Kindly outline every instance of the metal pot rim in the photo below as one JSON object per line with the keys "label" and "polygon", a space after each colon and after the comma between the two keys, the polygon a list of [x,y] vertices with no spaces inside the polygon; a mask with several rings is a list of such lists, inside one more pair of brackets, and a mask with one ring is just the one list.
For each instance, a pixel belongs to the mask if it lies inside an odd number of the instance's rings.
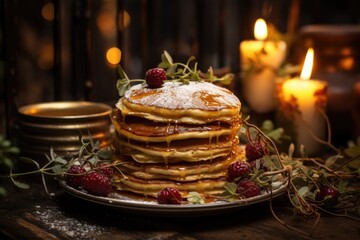
{"label": "metal pot rim", "polygon": [[58,101],[54,102],[46,102],[27,105],[19,108],[19,112],[20,118],[25,117],[55,119],[66,119],[89,118],[107,116],[111,113],[112,107],[106,104],[96,102],[80,101]]}

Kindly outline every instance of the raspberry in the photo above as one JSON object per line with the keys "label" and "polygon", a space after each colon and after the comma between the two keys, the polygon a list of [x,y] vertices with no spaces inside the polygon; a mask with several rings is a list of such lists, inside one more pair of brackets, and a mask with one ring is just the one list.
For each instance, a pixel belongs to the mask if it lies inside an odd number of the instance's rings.
{"label": "raspberry", "polygon": [[339,192],[334,188],[330,186],[322,186],[319,191],[316,193],[315,198],[318,201],[322,201],[328,198],[332,199],[335,202],[333,203],[337,202],[339,196]]}
{"label": "raspberry", "polygon": [[152,68],[147,71],[145,75],[145,79],[147,83],[150,88],[157,88],[161,87],[166,79],[166,73],[164,69],[160,68]]}
{"label": "raspberry", "polygon": [[72,165],[66,172],[65,176],[65,180],[68,185],[75,188],[79,188],[81,185],[82,179],[86,171],[85,168],[79,165]]}
{"label": "raspberry", "polygon": [[251,167],[249,163],[244,161],[239,161],[232,163],[228,168],[228,177],[230,181],[232,181],[238,178],[245,178],[249,175],[251,171]]}
{"label": "raspberry", "polygon": [[99,172],[93,171],[92,171],[88,173],[83,177],[81,185],[83,189],[87,191],[88,193],[99,196],[106,196],[111,192],[112,188],[111,182],[110,178]]}
{"label": "raspberry", "polygon": [[248,198],[256,196],[261,194],[261,190],[260,186],[255,183],[254,181],[248,180],[244,180],[239,182],[237,188],[236,192],[238,193],[242,196],[246,198]]}
{"label": "raspberry", "polygon": [[163,189],[157,194],[157,199],[158,203],[163,204],[181,204],[182,197],[181,196],[180,192],[175,188],[172,187],[168,187]]}
{"label": "raspberry", "polygon": [[96,167],[96,169],[97,171],[102,173],[109,178],[111,178],[113,175],[113,170],[109,164],[103,163],[99,163]]}
{"label": "raspberry", "polygon": [[265,143],[260,140],[259,140],[255,142],[250,142],[246,145],[245,150],[248,161],[253,161],[262,157],[268,154],[268,150]]}

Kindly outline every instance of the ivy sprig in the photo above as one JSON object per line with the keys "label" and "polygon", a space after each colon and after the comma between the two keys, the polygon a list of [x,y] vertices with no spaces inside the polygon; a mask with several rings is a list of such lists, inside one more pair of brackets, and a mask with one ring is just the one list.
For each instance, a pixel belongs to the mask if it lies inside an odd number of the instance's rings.
{"label": "ivy sprig", "polygon": [[143,79],[130,79],[127,75],[123,68],[119,64],[118,69],[119,78],[116,83],[116,87],[118,91],[119,96],[123,96],[128,89],[130,88],[132,83],[143,83],[146,81]]}
{"label": "ivy sprig", "polygon": [[85,140],[84,136],[80,134],[79,139],[81,143],[81,146],[77,152],[67,154],[63,155],[59,155],[55,153],[52,147],[50,149],[50,154],[45,154],[47,162],[42,166],[35,160],[27,157],[20,157],[19,160],[30,164],[35,165],[35,170],[25,172],[15,173],[10,169],[9,177],[17,188],[27,189],[31,187],[28,184],[17,180],[18,177],[28,175],[40,174],[44,188],[47,194],[50,195],[47,188],[46,180],[45,176],[48,175],[56,177],[62,179],[68,174],[67,171],[71,166],[75,164],[83,166],[89,171],[93,170],[100,162],[109,163],[110,166],[112,152],[110,148],[102,148],[99,141],[94,141],[90,136],[89,140]]}
{"label": "ivy sprig", "polygon": [[161,56],[162,62],[158,64],[158,67],[163,68],[166,72],[168,78],[174,81],[180,81],[187,84],[191,81],[204,81],[213,83],[217,82],[221,82],[222,84],[227,85],[231,83],[234,78],[234,74],[230,73],[227,73],[221,77],[216,76],[212,67],[209,67],[206,73],[202,73],[198,68],[198,64],[195,60],[197,59],[193,56],[192,56],[187,60],[186,64],[179,62],[174,62],[170,54],[165,50]]}

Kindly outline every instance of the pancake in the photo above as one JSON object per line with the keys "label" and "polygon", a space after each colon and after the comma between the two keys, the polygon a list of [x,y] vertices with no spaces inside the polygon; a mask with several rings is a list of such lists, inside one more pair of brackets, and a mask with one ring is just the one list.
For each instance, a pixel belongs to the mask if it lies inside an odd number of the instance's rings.
{"label": "pancake", "polygon": [[165,142],[153,144],[142,142],[132,141],[128,139],[124,140],[117,135],[115,135],[113,145],[119,152],[125,155],[132,156],[135,161],[142,163],[162,163],[166,165],[169,163],[180,162],[195,162],[214,159],[215,158],[228,155],[233,148],[234,144],[238,144],[238,138],[232,139],[225,137],[223,141],[216,141],[216,143],[211,142],[207,139],[200,141],[196,139],[190,139],[179,141]]}
{"label": "pancake", "polygon": [[216,158],[210,161],[204,161],[200,163],[195,163],[183,162],[175,164],[169,165],[165,168],[163,164],[140,164],[134,161],[129,158],[118,156],[118,160],[114,162],[118,169],[123,173],[129,174],[134,176],[145,180],[154,179],[169,179],[179,181],[191,181],[208,178],[226,177],[227,173],[226,169],[228,165],[229,165],[235,161],[241,156],[244,157],[243,151],[237,154],[237,158],[229,157],[224,158],[222,157]]}
{"label": "pancake", "polygon": [[181,82],[167,82],[160,88],[148,88],[146,84],[139,84],[131,87],[119,101],[115,106],[121,110],[123,116],[131,115],[141,117],[158,122],[178,122],[194,124],[199,124],[216,121],[231,121],[231,119],[238,117],[241,105],[239,99],[231,92],[228,89],[217,86],[211,83],[190,81],[187,85]]}
{"label": "pancake", "polygon": [[188,85],[180,82],[166,82],[161,88],[150,88],[145,84],[139,84],[130,88],[118,102],[111,115],[111,119],[115,127],[113,147],[114,153],[114,163],[118,171],[113,178],[113,185],[120,191],[128,191],[146,196],[156,196],[159,191],[166,187],[176,187],[183,196],[192,191],[196,191],[200,194],[217,194],[223,192],[227,179],[227,167],[244,154],[239,149],[238,132],[240,128],[240,111],[241,105],[238,99],[233,93],[226,89],[207,82],[198,82],[190,81]]}
{"label": "pancake", "polygon": [[223,122],[212,122],[204,124],[192,124],[164,123],[154,122],[143,118],[135,117],[126,117],[126,123],[122,118],[121,113],[119,109],[115,109],[112,114],[115,121],[113,121],[115,127],[118,133],[130,139],[149,142],[161,142],[194,138],[207,138],[211,139],[216,138],[222,135],[230,135],[234,129],[230,125]]}
{"label": "pancake", "polygon": [[224,191],[224,187],[227,182],[227,178],[206,179],[194,181],[183,182],[179,182],[167,180],[144,180],[130,176],[127,176],[127,178],[122,178],[121,175],[114,175],[114,185],[118,190],[123,191],[128,191],[146,196],[156,197],[159,191],[164,188],[169,187],[173,187],[179,190],[179,191],[182,196],[186,196],[190,192],[194,191],[207,196],[220,194]]}

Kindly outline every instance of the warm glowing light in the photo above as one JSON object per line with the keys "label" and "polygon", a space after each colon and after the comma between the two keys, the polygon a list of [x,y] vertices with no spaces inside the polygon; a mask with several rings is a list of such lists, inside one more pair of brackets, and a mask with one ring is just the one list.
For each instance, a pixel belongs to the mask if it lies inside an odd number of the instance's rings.
{"label": "warm glowing light", "polygon": [[313,66],[314,52],[313,48],[309,48],[306,55],[302,71],[301,70],[300,78],[306,80],[310,79],[310,78],[312,71]]}
{"label": "warm glowing light", "polygon": [[267,37],[268,32],[267,31],[267,26],[265,20],[260,18],[256,21],[254,29],[254,35],[257,40],[265,40]]}
{"label": "warm glowing light", "polygon": [[54,19],[54,5],[52,3],[49,3],[45,4],[42,8],[42,14],[43,18],[49,21],[53,21]]}
{"label": "warm glowing light", "polygon": [[113,48],[108,49],[106,55],[107,61],[110,63],[115,65],[119,63],[121,59],[121,51],[120,49],[116,47],[111,47]]}
{"label": "warm glowing light", "polygon": [[51,40],[47,39],[48,40],[44,40],[41,44],[41,47],[39,52],[38,61],[39,68],[43,70],[49,70],[53,67],[54,61],[54,52],[53,43]]}
{"label": "warm glowing light", "polygon": [[126,11],[120,11],[118,16],[118,20],[119,30],[122,31],[126,29],[130,24],[131,22],[131,18],[128,12]]}
{"label": "warm glowing light", "polygon": [[98,27],[102,34],[103,34],[110,37],[116,34],[116,23],[114,15],[112,12],[104,11],[97,16],[96,21]]}
{"label": "warm glowing light", "polygon": [[339,61],[339,66],[343,69],[347,71],[348,71],[352,70],[355,66],[356,63],[354,58],[350,56],[351,57],[348,57],[344,58]]}

